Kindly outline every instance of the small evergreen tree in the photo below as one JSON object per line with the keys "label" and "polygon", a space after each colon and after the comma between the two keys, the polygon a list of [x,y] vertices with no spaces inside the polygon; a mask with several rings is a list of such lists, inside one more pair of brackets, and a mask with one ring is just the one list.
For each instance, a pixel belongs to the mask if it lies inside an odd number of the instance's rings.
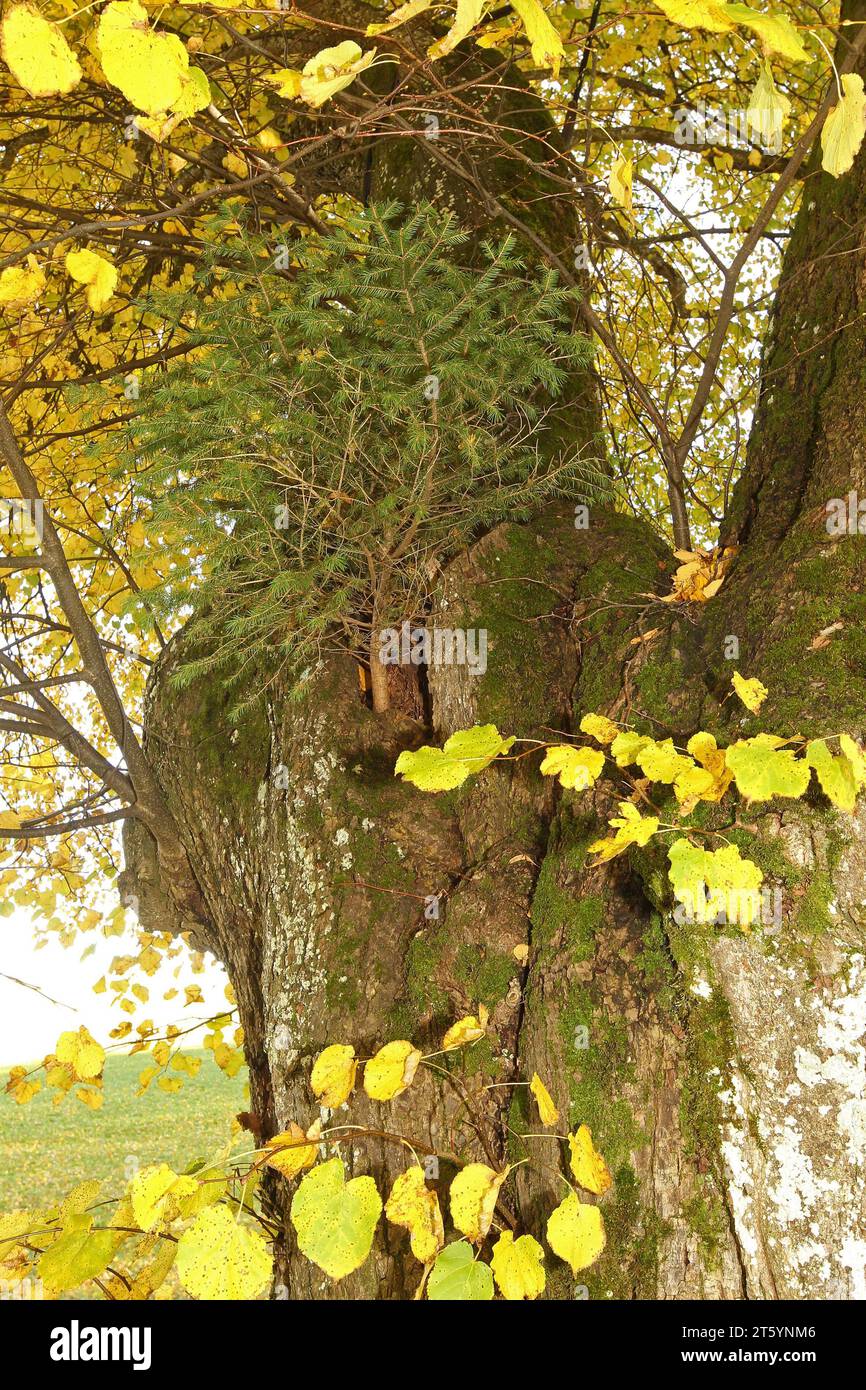
{"label": "small evergreen tree", "polygon": [[526,274],[510,237],[464,264],[466,237],[451,218],[426,206],[403,222],[394,206],[368,209],[325,237],[309,236],[278,255],[250,238],[210,247],[199,277],[209,292],[159,303],[192,332],[196,352],[166,372],[132,428],[157,526],[180,538],[176,582],[155,597],[156,607],[193,602],[209,654],[185,667],[186,678],[220,665],[238,682],[266,645],[278,648],[297,676],[334,639],[359,653],[370,665],[374,707],[387,707],[387,674],[377,658],[381,629],[422,615],[442,565],[484,529],[505,518],[522,518],[555,493],[584,499],[606,486],[600,467],[577,449],[568,389],[591,359],[591,343],[573,330],[570,297],[550,273]]}

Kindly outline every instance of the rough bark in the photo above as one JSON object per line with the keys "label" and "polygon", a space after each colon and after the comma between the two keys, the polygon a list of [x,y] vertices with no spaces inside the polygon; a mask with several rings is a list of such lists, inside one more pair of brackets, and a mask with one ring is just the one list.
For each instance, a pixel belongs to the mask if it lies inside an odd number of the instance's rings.
{"label": "rough bark", "polygon": [[[866,732],[863,628],[866,539],[827,536],[825,503],[854,489],[866,496],[863,156],[857,170],[837,183],[818,173],[809,179],[783,271],[750,456],[725,529],[741,549],[724,590],[700,613],[652,607],[643,594],[666,589],[672,560],[646,525],[593,510],[589,531],[576,531],[568,507],[553,508],[530,524],[500,526],[449,568],[434,615],[443,625],[488,628],[489,670],[477,679],[454,667],[430,671],[429,728],[398,713],[372,714],[359,696],[353,663],[337,659],[313,674],[300,702],[270,685],[264,713],[232,727],[222,691],[210,684],[176,692],[169,677],[195,632],[180,634],[157,671],[147,702],[147,747],[186,842],[212,918],[203,935],[231,971],[246,1032],[253,1101],[268,1133],[313,1117],[309,1062],[328,1041],[353,1041],[360,1056],[401,1035],[432,1051],[448,1023],[481,1001],[492,1009],[491,1037],[441,1075],[429,1072],[390,1107],[353,1102],[350,1122],[406,1133],[423,1149],[498,1162],[526,1153],[532,1120],[523,1091],[481,1087],[540,1071],[572,1124],[588,1122],[616,1177],[604,1204],[609,1250],[583,1278],[590,1298],[845,1298],[866,1296],[864,868],[863,818],[833,814],[820,799],[746,809],[733,836],[783,892],[780,930],[678,926],[666,885],[664,846],[590,869],[585,852],[622,790],[605,779],[589,794],[557,793],[528,758],[513,769],[494,767],[459,793],[430,798],[393,779],[397,752],[477,721],[528,737],[574,728],[581,713],[593,709],[682,742],[699,727],[718,734]],[[335,1287],[295,1253],[282,1183],[269,1196],[285,1223],[278,1278],[295,1298],[395,1297],[410,1294],[420,1274],[402,1233],[385,1226],[366,1267]],[[127,875],[146,923],[173,921],[145,831],[130,827]],[[519,1228],[538,1233],[562,1190],[549,1176],[519,1168],[505,1191]],[[343,1145],[349,1167],[375,1174],[384,1190],[406,1161],[399,1144],[366,1140]],[[763,678],[772,692],[758,720],[727,699],[733,666]],[[549,1295],[574,1297],[574,1280],[551,1258]],[[495,1139],[485,1150],[470,1117],[485,1120]],[[424,917],[424,898],[441,895],[438,921]],[[662,635],[636,647],[630,640],[649,626]],[[726,808],[700,822],[708,828],[730,819]],[[529,946],[527,967],[516,965],[514,946]],[[826,644],[812,645],[814,635],[838,622]],[[454,1170],[442,1160],[443,1192]]]}

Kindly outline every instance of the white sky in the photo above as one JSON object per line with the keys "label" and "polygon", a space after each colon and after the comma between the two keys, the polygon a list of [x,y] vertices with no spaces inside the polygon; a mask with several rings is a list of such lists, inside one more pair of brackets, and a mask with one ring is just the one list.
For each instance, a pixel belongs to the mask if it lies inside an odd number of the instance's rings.
{"label": "white sky", "polygon": [[[29,914],[18,909],[12,916],[0,919],[0,1067],[37,1061],[52,1050],[60,1033],[84,1025],[104,1047],[110,1043],[109,1031],[126,1018],[134,1024],[150,1017],[158,1027],[173,1023],[185,1028],[228,1007],[224,994],[227,977],[217,964],[210,960],[203,975],[193,975],[183,956],[164,966],[152,977],[134,976],[148,987],[151,996],[134,1017],[120,1011],[110,989],[95,995],[92,986],[108,971],[114,956],[139,953],[133,933],[105,938],[97,930],[80,938],[67,950],[53,937],[37,950]],[[183,985],[199,984],[206,1003],[184,1008]],[[35,986],[60,1003],[55,1004],[1,976],[13,976]],[[192,1033],[184,1044],[191,1047],[200,1045],[201,1033]],[[162,995],[175,986],[180,996],[165,1002]],[[82,963],[81,956],[91,944],[96,948]]]}

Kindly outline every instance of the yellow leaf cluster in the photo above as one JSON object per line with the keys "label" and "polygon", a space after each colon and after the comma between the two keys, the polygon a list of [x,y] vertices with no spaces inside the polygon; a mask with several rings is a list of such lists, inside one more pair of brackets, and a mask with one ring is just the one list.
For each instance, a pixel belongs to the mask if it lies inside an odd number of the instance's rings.
{"label": "yellow leaf cluster", "polygon": [[681,562],[673,577],[673,591],[662,598],[661,602],[705,602],[717,594],[736,553],[736,547],[728,546],[720,549],[689,551],[677,550],[673,553]]}
{"label": "yellow leaf cluster", "polygon": [[0,274],[0,307],[8,311],[20,310],[34,302],[41,296],[46,284],[46,278],[35,257],[31,253],[27,258],[26,266],[7,266]]}

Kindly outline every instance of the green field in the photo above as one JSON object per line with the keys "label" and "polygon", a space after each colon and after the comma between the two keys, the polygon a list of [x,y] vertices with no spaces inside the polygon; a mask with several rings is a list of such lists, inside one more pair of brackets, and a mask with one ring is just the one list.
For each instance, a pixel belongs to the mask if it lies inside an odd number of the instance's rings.
{"label": "green field", "polygon": [[182,1091],[168,1095],[155,1085],[137,1097],[138,1077],[148,1061],[140,1055],[108,1057],[105,1067],[105,1102],[101,1110],[91,1111],[71,1094],[58,1106],[52,1105],[53,1092],[40,1092],[28,1105],[20,1106],[0,1092],[0,1210],[49,1206],[79,1182],[97,1177],[105,1181],[105,1196],[118,1195],[137,1167],[164,1161],[179,1171],[195,1159],[208,1157],[227,1141],[233,1116],[245,1107],[245,1070],[235,1079],[226,1078],[207,1053],[202,1053],[203,1061],[198,1077],[186,1080]]}

